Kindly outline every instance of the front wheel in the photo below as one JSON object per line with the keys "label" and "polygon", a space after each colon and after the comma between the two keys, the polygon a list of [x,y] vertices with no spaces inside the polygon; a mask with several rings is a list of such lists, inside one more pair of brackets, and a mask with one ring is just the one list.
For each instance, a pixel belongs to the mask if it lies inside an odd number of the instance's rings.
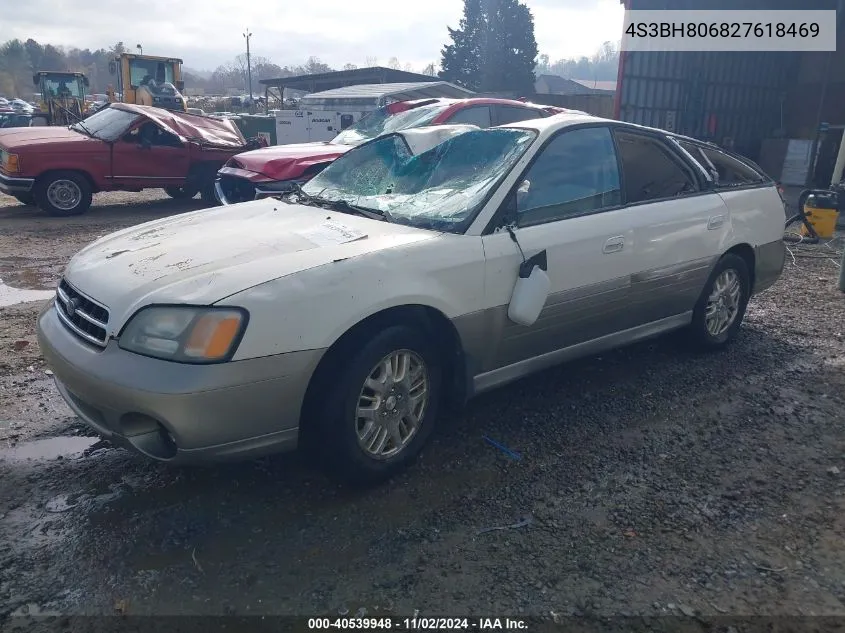
{"label": "front wheel", "polygon": [[171,198],[179,200],[191,199],[196,195],[198,191],[196,187],[187,186],[183,187],[176,186],[164,187],[164,190]]}
{"label": "front wheel", "polygon": [[320,420],[323,451],[332,472],[343,480],[358,484],[372,484],[390,477],[407,467],[419,454],[434,430],[440,396],[441,370],[438,358],[418,331],[406,326],[394,326],[384,330],[366,342],[326,386],[327,403]]}
{"label": "front wheel", "polygon": [[715,349],[725,346],[735,338],[741,325],[750,297],[751,287],[749,269],[744,259],[734,254],[727,254],[721,258],[713,270],[694,310],[690,331],[691,337],[698,347],[706,349]]}
{"label": "front wheel", "polygon": [[92,201],[92,188],[86,177],[77,172],[67,171],[62,171],[49,174],[38,180],[34,192],[34,198],[40,208],[51,215],[65,217],[83,214],[90,208]]}

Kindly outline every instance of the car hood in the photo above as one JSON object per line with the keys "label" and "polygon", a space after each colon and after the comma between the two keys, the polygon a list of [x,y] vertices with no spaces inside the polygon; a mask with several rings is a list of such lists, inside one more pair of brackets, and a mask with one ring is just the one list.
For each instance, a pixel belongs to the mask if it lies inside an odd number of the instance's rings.
{"label": "car hood", "polygon": [[[372,219],[333,212],[320,208],[288,204],[272,198],[194,212],[143,224],[102,237],[75,255],[65,271],[65,279],[80,291],[110,308],[109,334],[114,336],[137,309],[153,303],[209,305],[252,286],[333,262],[437,237],[438,233]],[[346,238],[338,237],[338,232],[347,232]]]}
{"label": "car hood", "polygon": [[274,180],[287,180],[297,178],[303,174],[312,165],[330,162],[352,149],[352,146],[325,143],[308,143],[274,146],[242,153],[237,155],[234,159],[245,169],[265,176]]}
{"label": "car hood", "polygon": [[88,137],[80,133],[72,131],[65,127],[35,126],[37,127],[10,128],[0,130],[0,145],[10,150],[22,148],[51,147],[57,144],[77,143],[81,146],[86,143],[102,143],[102,141]]}

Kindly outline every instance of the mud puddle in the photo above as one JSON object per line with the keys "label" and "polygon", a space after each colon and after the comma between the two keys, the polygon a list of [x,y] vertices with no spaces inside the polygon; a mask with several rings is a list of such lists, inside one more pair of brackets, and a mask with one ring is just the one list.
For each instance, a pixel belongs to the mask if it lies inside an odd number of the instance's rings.
{"label": "mud puddle", "polygon": [[101,440],[97,437],[61,436],[20,443],[13,446],[0,448],[0,461],[17,462],[32,460],[48,461],[60,458],[72,459],[80,456],[88,449]]}
{"label": "mud puddle", "polygon": [[0,278],[0,307],[7,307],[27,302],[44,301],[49,299],[54,296],[54,290],[41,290],[19,289],[6,285]]}

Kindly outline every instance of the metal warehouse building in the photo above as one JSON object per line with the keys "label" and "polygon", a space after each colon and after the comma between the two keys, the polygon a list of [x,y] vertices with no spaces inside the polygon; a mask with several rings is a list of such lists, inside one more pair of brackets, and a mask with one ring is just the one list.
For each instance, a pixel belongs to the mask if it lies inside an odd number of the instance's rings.
{"label": "metal warehouse building", "polygon": [[[845,52],[843,26],[845,0],[620,0],[628,10],[672,9],[723,10],[739,9],[788,10],[837,9],[837,53],[764,52],[623,52],[621,56],[615,108],[616,118],[675,131],[731,147],[759,162],[772,176],[783,179],[786,184],[802,184],[811,168],[813,154],[817,155],[816,181],[829,183],[842,134],[835,126],[845,124]],[[818,138],[821,123],[831,124],[832,130]]]}

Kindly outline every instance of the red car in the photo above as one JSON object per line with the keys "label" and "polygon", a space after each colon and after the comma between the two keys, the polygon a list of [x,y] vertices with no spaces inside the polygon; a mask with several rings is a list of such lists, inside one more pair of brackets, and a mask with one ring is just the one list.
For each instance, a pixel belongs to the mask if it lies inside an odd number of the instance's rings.
{"label": "red car", "polygon": [[93,192],[114,190],[139,191],[146,188],[163,188],[173,198],[191,198],[199,192],[205,201],[215,203],[214,184],[216,172],[231,157],[257,145],[248,143],[232,121],[187,114],[150,107],[125,104],[111,104],[70,127],[25,127],[0,130],[0,191],[15,197],[24,204],[36,204],[51,215],[70,216],[84,213],[91,205]]}
{"label": "red car", "polygon": [[218,173],[215,189],[218,201],[224,204],[233,204],[278,194],[307,181],[340,156],[354,147],[382,134],[410,128],[444,124],[473,124],[483,128],[544,117],[572,110],[512,100],[487,98],[453,99],[439,98],[399,102],[385,106],[365,117],[343,131],[331,141],[283,145],[242,153],[230,159]]}

